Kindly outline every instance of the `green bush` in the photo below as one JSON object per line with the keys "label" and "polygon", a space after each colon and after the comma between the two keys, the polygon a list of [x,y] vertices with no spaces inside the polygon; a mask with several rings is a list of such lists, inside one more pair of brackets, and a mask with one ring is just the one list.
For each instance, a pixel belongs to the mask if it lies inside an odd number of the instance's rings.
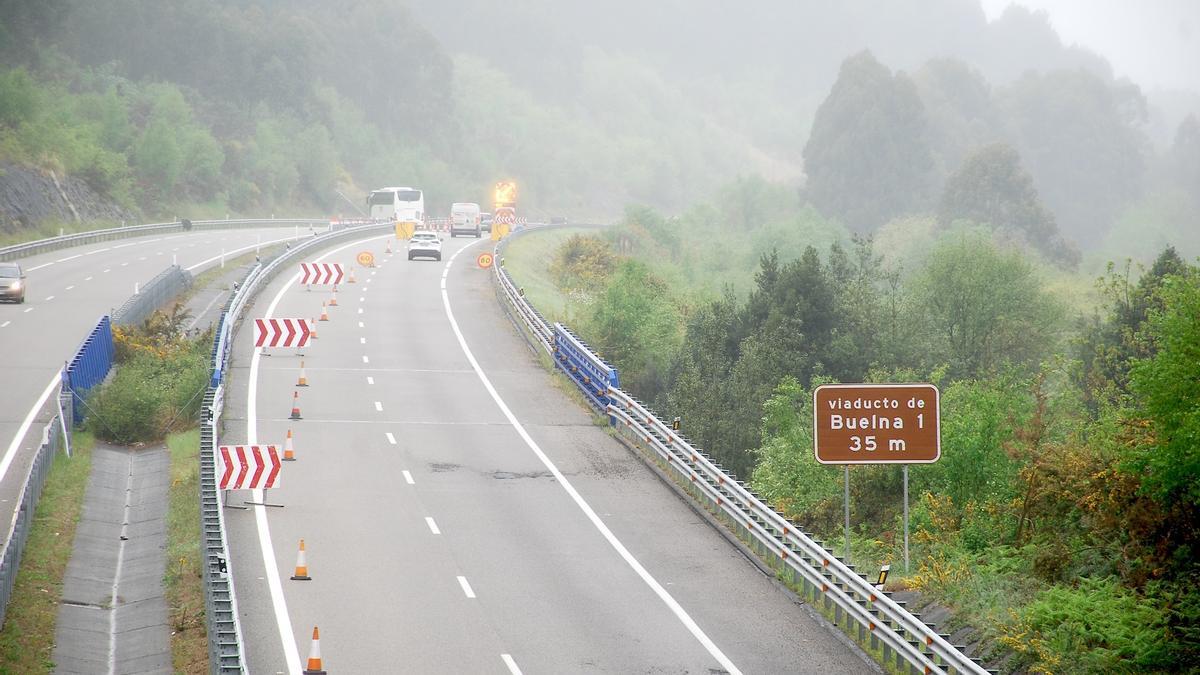
{"label": "green bush", "polygon": [[199,411],[203,393],[208,383],[208,360],[206,337],[194,341],[183,343],[176,349],[146,350],[132,350],[127,359],[118,366],[112,379],[100,386],[88,400],[90,411],[84,426],[104,440],[122,444],[159,441],[169,432],[184,429]]}
{"label": "green bush", "polygon": [[1152,600],[1141,597],[1121,586],[1114,577],[1100,579],[1082,579],[1076,588],[1055,586],[1041,592],[1003,631],[1002,641],[1021,655],[1031,673],[1091,673],[1140,672],[1170,668],[1171,653],[1166,627],[1169,616]]}

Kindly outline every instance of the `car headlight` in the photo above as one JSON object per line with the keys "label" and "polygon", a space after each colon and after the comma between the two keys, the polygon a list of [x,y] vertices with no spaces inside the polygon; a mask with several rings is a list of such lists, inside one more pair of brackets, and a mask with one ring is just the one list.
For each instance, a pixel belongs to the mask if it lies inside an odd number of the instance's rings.
{"label": "car headlight", "polygon": [[15,290],[20,290],[21,286],[21,281],[19,280],[14,280],[10,285],[10,289]]}

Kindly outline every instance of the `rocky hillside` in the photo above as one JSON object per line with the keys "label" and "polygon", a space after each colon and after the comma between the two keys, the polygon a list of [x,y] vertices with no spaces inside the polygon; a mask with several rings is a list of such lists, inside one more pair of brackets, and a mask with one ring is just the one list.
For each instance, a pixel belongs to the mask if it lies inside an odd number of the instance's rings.
{"label": "rocky hillside", "polygon": [[11,235],[48,223],[85,223],[95,221],[119,222],[123,220],[132,222],[138,220],[137,215],[101,196],[83,180],[0,161],[0,235]]}

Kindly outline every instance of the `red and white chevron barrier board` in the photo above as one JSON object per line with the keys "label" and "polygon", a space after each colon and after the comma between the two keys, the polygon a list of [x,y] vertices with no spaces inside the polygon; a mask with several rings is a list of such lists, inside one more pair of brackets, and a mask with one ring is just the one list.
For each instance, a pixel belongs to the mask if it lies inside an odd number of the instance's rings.
{"label": "red and white chevron barrier board", "polygon": [[218,447],[219,467],[219,490],[245,489],[266,489],[278,487],[281,462],[276,446],[252,446],[222,446]]}
{"label": "red and white chevron barrier board", "polygon": [[495,223],[503,224],[507,224],[511,225],[516,223],[516,217],[514,209],[510,207],[501,207],[496,209],[493,219]]}
{"label": "red and white chevron barrier board", "polygon": [[337,263],[301,263],[302,273],[300,284],[305,285],[313,284],[324,285],[343,283],[344,271],[342,265]]}
{"label": "red and white chevron barrier board", "polygon": [[307,319],[293,318],[272,319],[255,318],[255,347],[304,347],[308,342],[311,332]]}

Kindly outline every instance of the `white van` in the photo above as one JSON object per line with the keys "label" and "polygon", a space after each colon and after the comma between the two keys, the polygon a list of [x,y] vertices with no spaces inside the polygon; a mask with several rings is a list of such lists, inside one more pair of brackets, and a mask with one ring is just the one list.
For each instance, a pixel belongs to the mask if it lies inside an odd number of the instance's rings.
{"label": "white van", "polygon": [[454,203],[451,208],[450,219],[450,232],[452,237],[462,234],[467,235],[473,235],[477,238],[481,237],[481,207],[476,203]]}

